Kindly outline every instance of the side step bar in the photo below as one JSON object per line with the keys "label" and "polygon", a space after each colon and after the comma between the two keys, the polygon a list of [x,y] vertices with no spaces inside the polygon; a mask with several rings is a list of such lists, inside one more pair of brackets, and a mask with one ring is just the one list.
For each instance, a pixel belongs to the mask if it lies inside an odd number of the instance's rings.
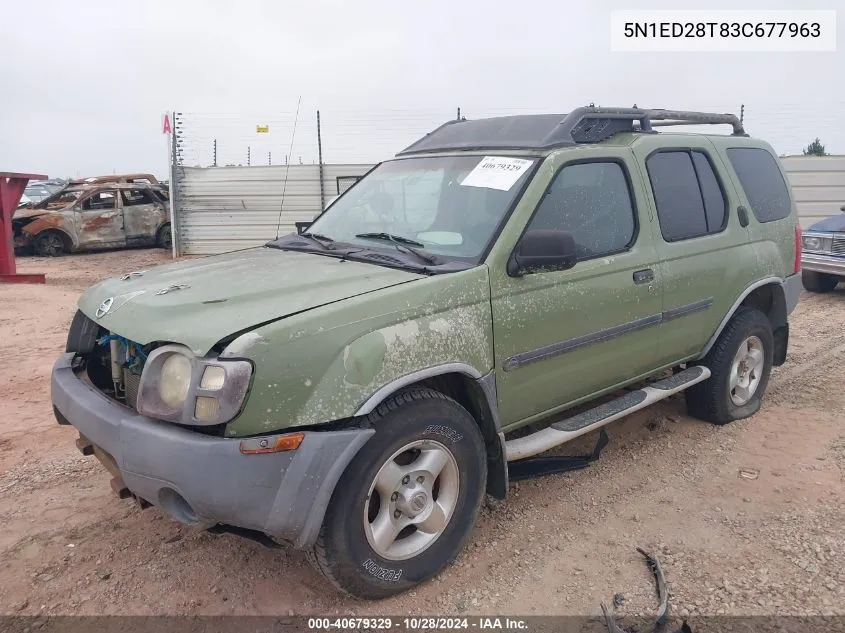
{"label": "side step bar", "polygon": [[603,426],[609,423],[648,406],[709,378],[711,373],[708,368],[701,366],[693,366],[665,379],[636,390],[631,391],[620,397],[566,419],[554,423],[549,427],[527,436],[506,442],[506,456],[508,461],[524,459],[544,452]]}

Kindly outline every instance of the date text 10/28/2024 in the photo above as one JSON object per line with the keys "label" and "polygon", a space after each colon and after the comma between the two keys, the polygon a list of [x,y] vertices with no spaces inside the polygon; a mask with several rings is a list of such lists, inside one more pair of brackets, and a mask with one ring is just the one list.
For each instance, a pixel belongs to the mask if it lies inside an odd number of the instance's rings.
{"label": "date text 10/28/2024", "polygon": [[308,618],[307,628],[311,630],[340,631],[369,631],[397,629],[410,631],[419,630],[425,631],[438,630],[478,630],[501,631],[528,631],[528,625],[524,619],[506,617],[434,617],[421,616],[396,618],[382,617],[366,617]]}

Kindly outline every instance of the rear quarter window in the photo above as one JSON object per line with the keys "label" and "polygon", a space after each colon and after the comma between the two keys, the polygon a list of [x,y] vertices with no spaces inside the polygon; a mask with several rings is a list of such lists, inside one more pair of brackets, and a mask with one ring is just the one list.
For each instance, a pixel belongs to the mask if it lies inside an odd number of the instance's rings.
{"label": "rear quarter window", "polygon": [[791,203],[787,185],[773,155],[765,149],[757,148],[729,148],[726,153],[745,193],[754,215],[759,222],[764,223],[784,219],[790,215]]}

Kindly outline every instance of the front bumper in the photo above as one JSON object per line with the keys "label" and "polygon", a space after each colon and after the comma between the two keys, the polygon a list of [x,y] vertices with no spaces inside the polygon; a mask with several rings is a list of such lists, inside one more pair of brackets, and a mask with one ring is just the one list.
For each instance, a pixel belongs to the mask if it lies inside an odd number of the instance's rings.
{"label": "front bumper", "polygon": [[802,253],[801,265],[803,270],[828,274],[845,277],[845,257],[841,257],[812,253]]}
{"label": "front bumper", "polygon": [[348,464],[374,432],[371,428],[307,433],[297,451],[246,455],[240,453],[240,440],[206,436],[145,417],[109,398],[77,375],[71,365],[74,354],[66,352],[54,364],[51,385],[53,404],[59,415],[75,427],[86,440],[92,444],[104,464],[118,470],[123,483],[134,495],[164,509],[175,519],[183,523],[203,525],[217,523],[255,530],[292,543],[295,548],[305,548],[314,543],[336,483]]}

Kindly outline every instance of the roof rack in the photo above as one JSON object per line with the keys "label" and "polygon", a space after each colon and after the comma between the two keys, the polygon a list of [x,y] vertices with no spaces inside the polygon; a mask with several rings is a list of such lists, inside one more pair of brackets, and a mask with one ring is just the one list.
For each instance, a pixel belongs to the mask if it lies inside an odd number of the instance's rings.
{"label": "roof rack", "polygon": [[622,132],[656,133],[653,127],[683,125],[731,125],[734,136],[747,136],[737,115],[674,110],[630,108],[596,107],[591,105],[577,108],[567,114],[520,115],[471,120],[464,118],[446,122],[397,154],[396,156],[454,150],[507,149],[548,149],[576,144],[600,142]]}

